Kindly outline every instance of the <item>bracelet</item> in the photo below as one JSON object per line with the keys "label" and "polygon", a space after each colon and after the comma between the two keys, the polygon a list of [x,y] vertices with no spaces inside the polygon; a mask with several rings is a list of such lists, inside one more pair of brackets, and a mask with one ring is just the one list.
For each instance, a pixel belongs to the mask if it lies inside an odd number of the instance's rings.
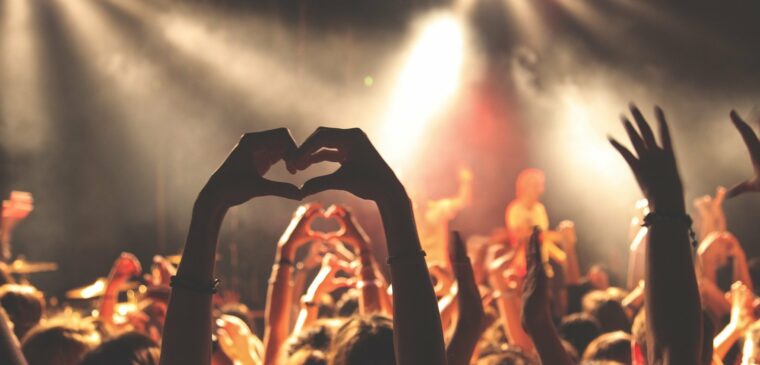
{"label": "bracelet", "polygon": [[200,284],[196,282],[186,280],[180,278],[176,276],[171,276],[170,283],[171,288],[179,288],[204,294],[213,294],[217,293],[217,289],[220,282],[218,278],[213,279],[212,283],[208,284]]}
{"label": "bracelet", "polygon": [[698,246],[698,242],[696,238],[696,234],[692,227],[693,222],[691,218],[688,214],[680,215],[670,215],[660,214],[656,212],[650,212],[645,216],[641,225],[643,227],[650,227],[655,224],[660,223],[673,223],[682,224],[687,227],[690,240],[692,246],[696,248]]}
{"label": "bracelet", "polygon": [[420,250],[417,252],[407,254],[403,254],[394,256],[388,256],[387,260],[386,261],[388,265],[392,265],[395,262],[412,258],[423,257],[423,259],[426,255],[426,254],[424,250]]}

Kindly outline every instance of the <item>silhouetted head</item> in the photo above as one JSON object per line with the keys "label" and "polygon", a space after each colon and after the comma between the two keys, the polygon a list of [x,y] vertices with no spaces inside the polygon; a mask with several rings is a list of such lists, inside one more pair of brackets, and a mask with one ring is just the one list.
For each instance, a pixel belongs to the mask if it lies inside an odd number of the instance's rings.
{"label": "silhouetted head", "polygon": [[628,365],[631,365],[631,336],[625,332],[617,331],[618,332],[605,333],[590,343],[585,352],[582,359],[584,362],[601,361],[613,361]]}
{"label": "silhouetted head", "polygon": [[39,323],[45,312],[45,303],[43,293],[29,285],[5,284],[0,287],[0,304],[5,310],[9,318],[14,323],[14,331],[18,339],[22,339],[28,331]]}
{"label": "silhouetted head", "polygon": [[347,320],[337,331],[333,340],[329,361],[329,365],[395,365],[395,360],[393,338],[393,329],[391,320],[378,314],[370,317],[353,317]]}
{"label": "silhouetted head", "polygon": [[585,313],[576,313],[563,318],[559,326],[558,331],[560,336],[571,344],[579,354],[583,354],[589,344],[602,333],[601,326],[593,316]]}
{"label": "silhouetted head", "polygon": [[41,325],[30,329],[22,342],[22,351],[29,365],[77,365],[88,351],[96,347],[100,342],[100,336],[93,325],[82,323],[67,323],[58,325]]}
{"label": "silhouetted head", "polygon": [[630,325],[628,316],[620,302],[611,298],[606,292],[600,291],[593,291],[584,296],[582,302],[583,312],[591,315],[597,320],[601,327],[602,333],[618,331],[630,332]]}
{"label": "silhouetted head", "polygon": [[82,365],[158,365],[159,361],[160,349],[157,343],[147,336],[141,333],[135,332],[127,332],[105,342],[87,354],[81,364]]}
{"label": "silhouetted head", "polygon": [[481,358],[476,362],[476,365],[539,365],[538,361],[518,347],[508,346],[504,346],[499,352],[488,355]]}
{"label": "silhouetted head", "polygon": [[545,190],[545,176],[542,170],[532,168],[522,170],[518,175],[516,182],[516,197],[520,200],[533,203],[532,202],[537,202]]}

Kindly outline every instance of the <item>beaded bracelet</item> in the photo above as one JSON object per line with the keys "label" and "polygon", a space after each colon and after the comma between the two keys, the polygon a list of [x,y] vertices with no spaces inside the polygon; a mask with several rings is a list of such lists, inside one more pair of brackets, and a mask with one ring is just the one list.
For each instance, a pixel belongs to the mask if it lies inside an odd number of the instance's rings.
{"label": "beaded bracelet", "polygon": [[650,227],[657,223],[679,223],[684,225],[687,227],[690,240],[692,246],[696,248],[698,246],[698,242],[696,238],[696,234],[692,227],[693,222],[691,218],[688,214],[678,215],[670,215],[662,214],[655,212],[650,212],[645,216],[643,220],[642,227]]}
{"label": "beaded bracelet", "polygon": [[215,278],[211,284],[201,284],[183,279],[180,278],[176,276],[171,276],[170,285],[173,288],[179,288],[199,293],[206,294],[213,294],[217,293],[218,286],[220,282],[220,279]]}

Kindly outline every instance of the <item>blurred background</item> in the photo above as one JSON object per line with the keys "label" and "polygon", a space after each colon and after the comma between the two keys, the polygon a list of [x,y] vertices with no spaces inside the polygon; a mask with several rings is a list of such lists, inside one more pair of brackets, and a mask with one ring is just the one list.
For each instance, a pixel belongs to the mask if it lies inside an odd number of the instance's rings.
{"label": "blurred background", "polygon": [[[733,108],[755,125],[760,118],[760,52],[757,23],[760,1],[661,2],[634,0],[469,0],[444,1],[300,0],[197,1],[157,0],[0,0],[0,194],[20,189],[35,194],[35,211],[15,230],[14,251],[32,260],[59,262],[60,272],[36,274],[32,280],[44,291],[55,294],[105,275],[120,251],[134,252],[146,265],[154,254],[175,254],[182,248],[195,195],[242,133],[286,126],[300,142],[318,126],[362,127],[407,186],[416,203],[456,194],[458,170],[467,167],[474,173],[473,201],[451,225],[468,235],[487,234],[504,224],[504,209],[513,196],[516,173],[529,166],[545,170],[547,181],[544,200],[553,226],[564,218],[576,221],[582,264],[603,260],[619,275],[626,271],[628,225],[640,193],[626,165],[605,140],[608,134],[625,139],[619,119],[633,100],[651,117],[653,104],[663,106],[669,118],[688,201],[752,176],[747,151],[727,116]],[[261,308],[276,243],[298,203],[266,197],[230,211],[220,241],[219,273],[238,286],[256,308]],[[739,237],[749,257],[760,255],[756,239],[760,197],[744,196],[725,203],[729,229]],[[375,205],[338,191],[309,198],[327,203],[342,202],[351,205],[379,248],[384,241]],[[326,163],[292,177],[279,165],[267,177],[297,183],[337,168]]]}

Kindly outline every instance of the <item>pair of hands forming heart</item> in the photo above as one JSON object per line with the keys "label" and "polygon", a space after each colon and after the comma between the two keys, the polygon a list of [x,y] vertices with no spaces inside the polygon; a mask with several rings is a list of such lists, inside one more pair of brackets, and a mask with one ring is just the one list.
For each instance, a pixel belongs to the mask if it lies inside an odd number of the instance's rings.
{"label": "pair of hands forming heart", "polygon": [[[241,204],[255,197],[271,195],[295,200],[299,200],[322,191],[334,189],[347,191],[361,198],[377,201],[389,197],[388,193],[397,193],[404,190],[391,169],[381,157],[364,132],[357,128],[343,129],[320,127],[299,146],[295,142],[288,129],[282,128],[243,135],[226,159],[209,180],[200,195],[208,201],[226,208]],[[306,169],[313,164],[328,161],[340,163],[341,167],[332,174],[316,177],[308,181],[300,188],[288,183],[268,180],[262,176],[276,163],[281,160],[285,162],[289,172],[294,173]]]}
{"label": "pair of hands forming heart", "polygon": [[[367,250],[368,237],[347,209],[338,205],[332,205],[325,211],[318,203],[309,203],[299,207],[294,214],[292,220],[278,243],[281,256],[292,260],[298,248],[309,242],[333,243],[337,240],[354,248],[354,252],[362,252]],[[328,232],[316,231],[311,227],[314,220],[319,217],[336,220],[340,227],[337,231]],[[313,248],[317,250],[309,255],[316,257],[328,247],[314,244]]]}

